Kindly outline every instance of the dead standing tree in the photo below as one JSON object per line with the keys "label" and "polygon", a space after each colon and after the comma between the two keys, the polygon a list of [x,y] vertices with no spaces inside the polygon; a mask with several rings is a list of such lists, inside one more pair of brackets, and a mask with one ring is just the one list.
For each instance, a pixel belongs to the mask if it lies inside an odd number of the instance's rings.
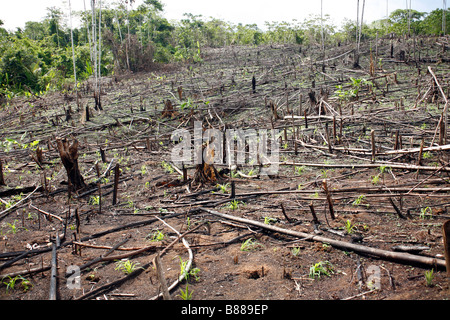
{"label": "dead standing tree", "polygon": [[71,145],[66,139],[57,139],[56,141],[59,154],[62,162],[67,172],[69,187],[73,191],[77,191],[86,188],[86,185],[79,169],[78,162],[78,141],[74,140]]}

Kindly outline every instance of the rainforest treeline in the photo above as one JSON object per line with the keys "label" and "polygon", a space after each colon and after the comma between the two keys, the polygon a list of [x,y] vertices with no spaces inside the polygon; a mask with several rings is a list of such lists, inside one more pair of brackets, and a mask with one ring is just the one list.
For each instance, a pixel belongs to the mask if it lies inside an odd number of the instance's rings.
{"label": "rainforest treeline", "polygon": [[[143,4],[135,7],[132,1],[123,0],[115,5],[104,4],[100,6],[91,0],[91,7],[81,12],[73,12],[54,7],[48,8],[46,17],[41,21],[27,21],[23,29],[5,30],[0,19],[0,98],[7,99],[17,95],[41,95],[52,90],[60,90],[68,84],[74,85],[76,79],[82,81],[94,75],[107,76],[129,71],[135,72],[152,70],[157,64],[180,62],[202,63],[202,49],[206,47],[221,47],[231,45],[250,45],[294,43],[307,46],[319,44],[332,45],[345,44],[357,40],[359,34],[362,41],[394,33],[398,35],[438,35],[443,33],[448,34],[450,30],[450,14],[440,8],[428,13],[401,9],[393,11],[388,18],[360,25],[361,32],[355,21],[344,20],[339,27],[333,24],[330,16],[312,15],[302,21],[280,22],[268,22],[261,28],[254,24],[235,24],[214,18],[186,13],[181,21],[168,21],[163,14],[163,4],[157,0],[145,0]],[[72,28],[72,18],[78,18],[81,22],[79,26]],[[444,22],[442,13],[446,13]]]}

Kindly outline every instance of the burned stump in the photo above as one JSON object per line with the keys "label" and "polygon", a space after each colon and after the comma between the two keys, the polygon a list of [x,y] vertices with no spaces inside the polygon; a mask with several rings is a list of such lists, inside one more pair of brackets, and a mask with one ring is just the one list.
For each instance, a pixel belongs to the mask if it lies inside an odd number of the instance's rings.
{"label": "burned stump", "polygon": [[72,191],[77,191],[86,188],[86,185],[82,176],[79,169],[78,162],[78,141],[74,140],[70,146],[69,142],[65,139],[57,139],[56,142],[58,151],[60,155],[61,160],[66,170],[69,182],[69,186]]}
{"label": "burned stump", "polygon": [[177,113],[174,108],[171,101],[170,100],[166,100],[165,102],[165,106],[162,115],[163,118],[172,118],[176,116],[177,114]]}
{"label": "burned stump", "polygon": [[217,183],[222,180],[222,176],[217,170],[212,163],[213,163],[214,156],[215,152],[213,148],[209,144],[205,144],[202,146],[202,150],[206,151],[205,155],[207,162],[203,157],[201,163],[196,165],[196,169],[194,175],[193,182],[200,184],[213,183]]}

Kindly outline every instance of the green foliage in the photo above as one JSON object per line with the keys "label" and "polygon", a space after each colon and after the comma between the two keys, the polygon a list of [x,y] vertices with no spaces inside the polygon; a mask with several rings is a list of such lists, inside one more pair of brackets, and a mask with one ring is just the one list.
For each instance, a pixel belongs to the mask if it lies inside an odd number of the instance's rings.
{"label": "green foliage", "polygon": [[115,270],[118,270],[126,274],[130,274],[139,268],[141,267],[138,267],[139,263],[138,262],[134,263],[132,262],[128,259],[122,259],[124,260],[117,261],[116,264]]}
{"label": "green foliage", "polygon": [[[168,63],[173,61],[199,63],[203,61],[202,47],[220,47],[230,45],[246,45],[251,46],[276,43],[307,44],[321,44],[323,38],[325,44],[334,44],[344,41],[355,41],[356,25],[355,21],[345,20],[339,29],[333,24],[330,16],[311,15],[302,21],[265,22],[265,30],[261,30],[256,24],[235,24],[215,18],[206,19],[202,16],[186,13],[180,21],[169,21],[162,16],[163,4],[158,0],[146,0],[140,5],[133,8],[127,0],[102,8],[102,47],[101,75],[111,75],[116,68],[137,71],[152,68],[154,63]],[[11,33],[0,27],[0,97],[10,98],[17,94],[44,94],[50,90],[63,88],[66,84],[74,81],[70,28],[65,23],[63,18],[65,13],[60,8],[52,7],[47,9],[47,14],[43,21],[27,21],[24,28]],[[391,32],[401,35],[409,32],[408,25],[412,33],[436,35],[442,33],[442,9],[437,9],[429,13],[399,9],[392,12],[388,18],[362,25],[362,40],[375,38],[376,34],[380,37]],[[80,81],[86,79],[94,73],[89,41],[91,36],[92,24],[91,9],[77,13],[81,19],[81,26],[73,30],[76,74]],[[352,87],[349,91],[342,87],[337,87],[336,94],[340,99],[347,100],[357,96],[359,88],[367,82],[356,83],[352,80]],[[450,33],[450,14],[446,13],[446,34]]]}
{"label": "green foliage", "polygon": [[192,300],[192,297],[193,291],[189,291],[188,286],[188,284],[186,284],[186,287],[184,291],[180,288],[180,295],[179,295],[182,300]]}
{"label": "green foliage", "polygon": [[241,244],[240,250],[243,251],[252,251],[262,249],[264,246],[256,240],[253,238],[249,238]]}
{"label": "green foliage", "polygon": [[425,275],[426,285],[429,287],[433,286],[433,282],[432,284],[434,277],[434,271],[432,268],[431,270],[427,270],[425,271]]}
{"label": "green foliage", "polygon": [[350,220],[346,220],[345,227],[347,234],[351,234],[355,231],[356,227],[356,226],[352,224]]}
{"label": "green foliage", "polygon": [[431,219],[432,217],[432,211],[430,207],[424,207],[426,208],[421,208],[421,210],[420,215],[419,215],[422,220],[427,219]]}
{"label": "green foliage", "polygon": [[239,209],[239,207],[241,204],[245,204],[241,201],[236,200],[232,200],[227,206],[228,209],[235,210]]}
{"label": "green foliage", "polygon": [[[6,291],[8,294],[9,290],[14,290],[18,287],[17,286],[18,281],[21,281],[20,286],[23,290],[25,292],[29,290],[32,285],[31,284],[30,280],[27,279],[22,276],[19,275],[14,277],[8,276],[2,279],[4,285],[5,283],[6,287]],[[8,280],[4,279],[8,278]]]}
{"label": "green foliage", "polygon": [[320,279],[320,277],[324,275],[330,277],[332,273],[334,273],[332,264],[328,261],[324,261],[324,262],[321,261],[317,263],[310,267],[310,270],[309,277],[313,279]]}
{"label": "green foliage", "polygon": [[146,238],[150,240],[152,242],[156,242],[163,241],[165,237],[164,233],[159,230],[154,230],[156,231],[151,232]]}

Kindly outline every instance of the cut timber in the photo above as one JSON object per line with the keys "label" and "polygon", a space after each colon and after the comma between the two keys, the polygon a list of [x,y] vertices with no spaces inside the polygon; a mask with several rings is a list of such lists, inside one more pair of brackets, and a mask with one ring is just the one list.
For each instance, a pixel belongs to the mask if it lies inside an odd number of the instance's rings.
{"label": "cut timber", "polygon": [[312,241],[316,241],[329,244],[334,247],[345,250],[354,251],[354,252],[400,263],[409,264],[414,264],[430,266],[434,268],[445,268],[445,260],[415,255],[402,252],[396,252],[375,248],[353,243],[315,235],[303,232],[281,228],[276,226],[265,224],[261,222],[221,213],[217,211],[204,208],[199,208],[199,209],[214,215],[227,219],[255,226],[275,232],[281,233],[301,238],[304,240]]}
{"label": "cut timber", "polygon": [[[390,150],[386,151],[383,153],[380,154],[382,155],[398,154],[402,154],[415,153],[420,152],[420,147],[416,148],[407,149],[395,150]],[[441,151],[450,150],[450,144],[446,144],[448,145],[435,146],[433,147],[423,148],[422,152],[433,151]]]}
{"label": "cut timber", "polygon": [[74,140],[71,146],[66,139],[57,139],[56,141],[61,160],[67,172],[68,179],[74,191],[77,191],[86,187],[84,180],[80,172],[78,164],[78,141]]}

